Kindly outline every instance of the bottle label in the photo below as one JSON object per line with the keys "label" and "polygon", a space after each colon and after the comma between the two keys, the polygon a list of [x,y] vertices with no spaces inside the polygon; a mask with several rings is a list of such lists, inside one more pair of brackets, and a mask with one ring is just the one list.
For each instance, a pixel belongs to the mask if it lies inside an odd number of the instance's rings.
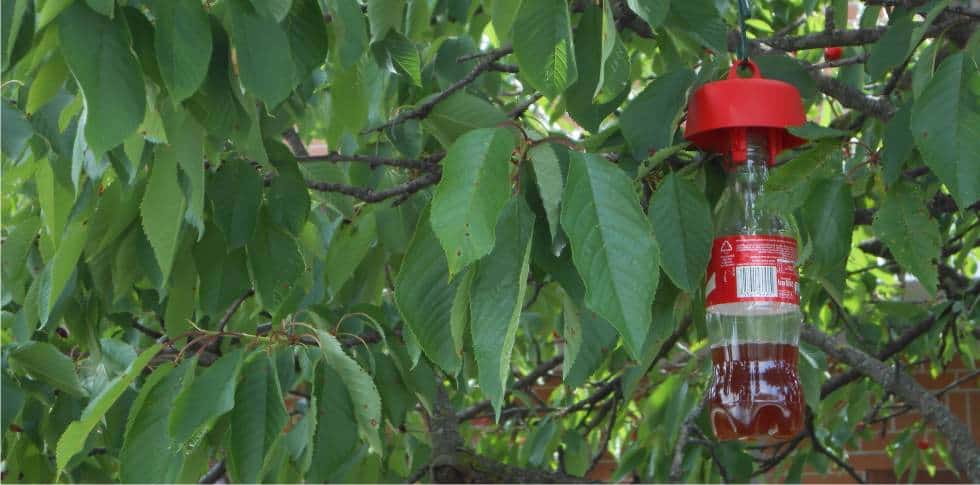
{"label": "bottle label", "polygon": [[707,273],[706,294],[706,307],[721,304],[748,302],[777,302],[799,304],[799,294],[798,275],[795,267],[797,256],[797,245],[794,238],[772,235],[735,235],[715,238]]}

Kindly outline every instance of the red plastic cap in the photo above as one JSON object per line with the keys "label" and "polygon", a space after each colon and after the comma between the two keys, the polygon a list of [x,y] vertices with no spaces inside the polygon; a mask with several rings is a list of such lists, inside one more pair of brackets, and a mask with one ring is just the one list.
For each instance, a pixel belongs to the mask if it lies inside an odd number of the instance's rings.
{"label": "red plastic cap", "polygon": [[758,66],[753,62],[748,60],[741,63],[752,70],[752,78],[741,78],[737,76],[738,62],[731,67],[727,79],[705,84],[694,93],[689,101],[685,137],[701,149],[707,151],[731,154],[731,159],[734,163],[745,162],[746,128],[769,128],[770,166],[774,163],[776,156],[783,150],[803,145],[805,140],[789,133],[786,128],[805,124],[805,116],[799,91],[793,85],[780,81],[762,78]]}

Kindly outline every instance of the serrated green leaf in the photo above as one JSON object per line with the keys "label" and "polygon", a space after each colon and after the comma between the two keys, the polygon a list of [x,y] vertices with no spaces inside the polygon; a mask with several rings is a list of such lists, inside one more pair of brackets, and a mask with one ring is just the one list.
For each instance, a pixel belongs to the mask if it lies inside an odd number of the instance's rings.
{"label": "serrated green leaf", "polygon": [[897,184],[886,193],[874,218],[872,227],[875,233],[885,244],[900,265],[916,276],[930,295],[935,295],[938,282],[937,269],[935,261],[941,253],[942,239],[936,220],[930,217],[924,198],[918,188],[907,184]]}
{"label": "serrated green leaf", "polygon": [[632,181],[618,167],[595,155],[573,153],[563,200],[561,222],[571,244],[573,261],[586,286],[586,306],[608,320],[620,333],[630,354],[638,358],[649,328],[651,316],[650,311],[659,278],[659,248],[632,188]]}
{"label": "serrated green leaf", "polygon": [[913,21],[914,15],[907,12],[900,16],[897,10],[890,25],[883,35],[871,46],[868,58],[865,64],[868,74],[873,78],[880,78],[890,69],[902,63],[909,54],[912,30],[914,26]]}
{"label": "serrated green leaf", "polygon": [[212,37],[208,16],[199,0],[165,0],[153,2],[152,8],[156,21],[154,30],[154,46],[161,77],[174,102],[179,102],[191,96],[201,85],[206,77],[212,53]]}
{"label": "serrated green leaf", "polygon": [[763,205],[785,213],[789,213],[801,206],[805,201],[816,178],[823,174],[835,150],[839,150],[839,144],[831,142],[817,144],[796,156],[784,164],[773,169],[765,183],[763,196],[761,201]]}
{"label": "serrated green leaf", "polygon": [[421,73],[421,62],[418,50],[414,44],[406,37],[395,31],[390,31],[381,43],[388,57],[396,71],[408,77],[415,86],[422,86]]}
{"label": "serrated green leaf", "polygon": [[214,318],[220,318],[231,303],[252,286],[248,272],[245,249],[240,248],[229,251],[222,233],[214,226],[210,224],[204,238],[193,248],[195,264],[200,276],[199,297],[199,306],[202,312]]}
{"label": "serrated green leaf", "polygon": [[380,396],[370,375],[365,372],[355,360],[345,353],[338,340],[333,335],[319,330],[317,335],[324,362],[336,372],[344,383],[353,405],[355,418],[360,435],[364,438],[379,455],[384,452],[381,442],[379,432],[381,425],[381,403]]}
{"label": "serrated green leaf", "polygon": [[832,270],[843,266],[850,252],[854,215],[854,202],[849,184],[839,177],[827,179],[816,182],[802,209],[802,224],[810,237],[814,261],[824,274]]}
{"label": "serrated green leaf", "polygon": [[510,363],[525,294],[529,269],[531,242],[534,224],[534,216],[524,199],[517,197],[510,200],[502,211],[496,233],[498,242],[492,251],[474,267],[475,272],[470,290],[470,331],[473,341],[473,351],[478,367],[480,388],[491,401],[499,420],[510,372]]}
{"label": "serrated green leaf", "polygon": [[235,404],[235,393],[243,359],[243,349],[239,348],[219,358],[195,377],[187,376],[173,403],[169,416],[167,429],[170,438],[180,446],[185,446],[212,425],[215,420],[233,409]]}
{"label": "serrated green leaf", "polygon": [[423,121],[423,125],[443,146],[448,147],[461,135],[475,129],[493,127],[505,120],[506,116],[500,109],[485,100],[464,92],[457,92],[434,107],[430,113]]}
{"label": "serrated green leaf", "polygon": [[166,363],[157,368],[145,381],[131,407],[127,423],[125,438],[120,454],[120,481],[124,483],[145,483],[153,481],[169,482],[175,481],[185,460],[184,452],[171,442],[167,434],[167,420],[174,400],[186,379],[193,379],[194,365],[193,360],[187,360],[175,369],[172,363]]}
{"label": "serrated green leaf", "polygon": [[577,79],[577,70],[568,5],[564,0],[523,1],[513,25],[514,30],[523,34],[513,38],[514,52],[517,59],[521,77],[527,80],[530,85],[550,99],[560,94]]}
{"label": "serrated green leaf", "polygon": [[34,132],[30,123],[24,114],[10,103],[5,101],[0,104],[0,109],[2,109],[2,140],[0,140],[0,146],[4,155],[15,160],[20,158]]}
{"label": "serrated green leaf", "polygon": [[411,332],[418,340],[419,345],[429,359],[449,374],[455,375],[459,371],[460,360],[455,351],[450,324],[450,313],[459,277],[450,282],[445,255],[431,227],[427,208],[419,218],[415,233],[410,243],[395,282],[395,299],[398,309]]}
{"label": "serrated green leaf", "polygon": [[705,47],[711,50],[717,55],[722,55],[727,52],[727,28],[713,0],[670,0],[670,5],[667,25],[682,30],[691,35]]}
{"label": "serrated green leaf", "polygon": [[81,397],[87,394],[79,382],[73,361],[52,345],[44,342],[31,341],[24,344],[11,348],[8,355],[9,362],[16,372],[29,375],[33,378],[71,395]]}
{"label": "serrated green leaf", "polygon": [[84,248],[89,229],[87,218],[76,217],[69,222],[63,237],[58,242],[57,249],[45,270],[45,274],[42,279],[40,306],[40,316],[42,324],[48,324],[50,313],[76,271],[76,267]]}
{"label": "serrated green leaf", "polygon": [[348,69],[357,64],[368,44],[368,38],[367,27],[364,17],[356,0],[338,0],[329,4],[331,16],[334,20],[332,45],[336,46],[335,51],[342,67]]}
{"label": "serrated green leaf", "polygon": [[316,0],[293,0],[291,11],[284,21],[284,28],[288,35],[293,59],[296,64],[296,70],[298,77],[301,82],[315,69],[325,62],[328,51],[328,39],[322,11]]}
{"label": "serrated green leaf", "polygon": [[205,173],[205,162],[204,148],[206,131],[189,113],[180,108],[173,110],[168,106],[161,112],[169,144],[173,149],[178,164],[182,189],[187,201],[187,209],[184,217],[186,221],[197,229],[198,236],[196,240],[200,240],[204,233]]}
{"label": "serrated green leaf", "polygon": [[883,169],[883,177],[886,184],[891,185],[898,181],[902,174],[902,170],[914,147],[914,140],[910,129],[911,117],[911,103],[902,106],[885,125],[883,136],[883,148],[881,154],[881,158]]}
{"label": "serrated green leaf", "polygon": [[664,270],[676,285],[689,293],[693,293],[702,285],[711,250],[713,231],[711,209],[702,191],[688,181],[673,173],[663,180],[651,198],[648,214],[657,240],[661,249],[661,264]]}
{"label": "serrated green leaf", "polygon": [[431,216],[432,227],[446,253],[450,275],[455,275],[471,263],[488,254],[494,246],[494,230],[499,216],[510,194],[510,158],[515,146],[514,136],[504,128],[477,129],[462,136],[451,146],[442,162],[443,170],[442,178],[433,197]]}
{"label": "serrated green leaf", "polygon": [[271,108],[276,106],[288,96],[297,82],[295,67],[290,52],[290,44],[286,34],[275,18],[264,15],[256,10],[245,0],[230,0],[227,8],[231,38],[234,45],[242,82],[246,89]]}
{"label": "serrated green leaf", "polygon": [[81,3],[76,3],[59,15],[59,31],[63,56],[83,93],[88,114],[84,135],[94,153],[101,154],[122,143],[143,122],[146,106],[144,82],[139,62],[130,47],[130,36],[123,15],[110,19],[97,13]]}
{"label": "serrated green leaf", "polygon": [[694,72],[684,69],[665,74],[659,77],[638,94],[624,110],[620,118],[621,129],[635,159],[641,160],[652,154],[651,152],[671,145],[677,125],[679,114],[686,102],[686,94],[694,79]]}
{"label": "serrated green leaf", "polygon": [[177,250],[186,206],[178,181],[176,153],[172,147],[158,146],[147,186],[141,205],[141,219],[143,229],[151,245],[162,275],[162,281],[167,283]]}
{"label": "serrated green leaf", "polygon": [[557,237],[559,229],[560,211],[561,198],[565,183],[562,165],[568,166],[568,148],[552,143],[544,143],[535,146],[529,150],[528,156],[535,175],[535,179],[545,212],[552,241]]}
{"label": "serrated green leaf", "polygon": [[376,216],[372,213],[367,213],[348,223],[344,223],[334,234],[326,254],[326,260],[327,284],[334,295],[338,294],[353,275],[370,250],[376,243],[378,237]]}
{"label": "serrated green leaf", "polygon": [[566,342],[565,357],[562,368],[564,384],[573,387],[578,387],[584,384],[587,378],[596,370],[599,365],[614,349],[617,337],[616,330],[606,321],[590,310],[584,310],[575,303],[570,295],[565,294],[562,299],[563,336]]}
{"label": "serrated green leaf", "polygon": [[336,474],[353,455],[359,444],[357,424],[354,411],[354,404],[341,376],[332,367],[323,363],[316,368],[315,387],[315,406],[310,411],[316,413],[316,427],[312,442],[308,446],[312,447],[311,465],[306,475],[306,481],[313,483],[320,483],[341,480]]}
{"label": "serrated green leaf", "polygon": [[263,216],[253,238],[246,246],[249,272],[258,298],[263,307],[275,313],[292,293],[292,288],[306,270],[306,265],[297,240],[284,229],[270,222],[268,216]]}
{"label": "serrated green leaf", "polygon": [[269,215],[272,222],[286,229],[295,235],[299,235],[306,223],[310,211],[311,201],[308,188],[296,161],[290,157],[283,160],[276,160],[272,162],[278,173],[271,183],[266,192]]}
{"label": "serrated green leaf", "polygon": [[492,0],[490,7],[490,16],[494,31],[498,39],[502,41],[509,41],[512,37],[511,32],[521,4],[521,0]]}
{"label": "serrated green leaf", "polygon": [[236,391],[235,406],[230,415],[229,433],[228,467],[231,478],[237,482],[248,483],[255,483],[259,481],[259,473],[289,418],[283,402],[283,394],[277,374],[269,356],[263,351],[259,350],[253,354],[243,368],[243,378]]}
{"label": "serrated green leaf", "polygon": [[920,96],[915,100],[911,115],[911,130],[917,146],[926,164],[948,188],[960,208],[967,208],[980,198],[980,169],[975,162],[975,155],[980,152],[980,96],[969,87],[970,79],[976,77],[977,69],[969,62],[964,62],[963,53],[956,53],[946,58]]}
{"label": "serrated green leaf", "polygon": [[801,61],[789,56],[772,54],[774,55],[763,55],[753,57],[759,68],[763,77],[780,80],[791,84],[797,88],[804,99],[810,99],[817,95],[816,85],[807,68]]}
{"label": "serrated green leaf", "polygon": [[371,41],[375,42],[386,38],[391,31],[400,32],[403,21],[403,12],[405,4],[405,0],[368,0],[367,5],[367,15],[369,23],[371,35]]}
{"label": "serrated green leaf", "polygon": [[627,0],[628,7],[642,18],[652,28],[657,28],[663,23],[669,12],[670,2],[661,0]]}
{"label": "serrated green leaf", "polygon": [[192,252],[192,242],[190,238],[184,238],[175,260],[175,265],[171,276],[164,316],[164,327],[169,338],[176,339],[192,329],[189,321],[193,320],[197,299],[198,275]]}
{"label": "serrated green leaf", "polygon": [[290,10],[293,2],[293,0],[250,0],[251,4],[259,14],[273,18],[278,22],[282,21],[286,16]]}
{"label": "serrated green leaf", "polygon": [[601,61],[602,67],[594,95],[594,101],[601,104],[609,102],[617,98],[619,94],[628,88],[630,81],[630,66],[629,55],[619,36],[610,2],[603,2],[603,15],[601,39]]}
{"label": "serrated green leaf", "polygon": [[162,348],[162,344],[155,344],[142,352],[128,367],[125,372],[108,383],[101,393],[92,399],[85,409],[80,420],[72,422],[58,440],[56,455],[57,469],[64,470],[70,459],[83,449],[88,436],[110,408]]}
{"label": "serrated green leaf", "polygon": [[68,66],[66,65],[62,56],[56,54],[49,61],[42,65],[30,86],[25,109],[27,113],[32,114],[49,101],[56,95],[63,85],[69,74]]}
{"label": "serrated green leaf", "polygon": [[227,241],[229,250],[242,247],[252,238],[258,220],[263,180],[247,162],[230,160],[223,163],[221,167],[208,182],[207,193],[212,205],[215,223],[222,231]]}

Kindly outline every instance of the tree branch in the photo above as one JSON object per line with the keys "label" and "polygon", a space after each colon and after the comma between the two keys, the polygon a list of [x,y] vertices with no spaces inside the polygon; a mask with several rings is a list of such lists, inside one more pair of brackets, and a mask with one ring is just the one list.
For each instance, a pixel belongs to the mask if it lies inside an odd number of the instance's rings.
{"label": "tree branch", "polygon": [[334,192],[352,196],[366,202],[379,202],[394,197],[413,194],[425,188],[438,183],[441,177],[441,169],[437,169],[426,174],[390,188],[381,190],[375,190],[370,188],[349,186],[348,185],[329,182],[319,182],[307,181],[307,186],[314,190],[325,192]]}
{"label": "tree branch", "polygon": [[407,168],[431,171],[436,164],[445,156],[445,152],[440,152],[417,159],[401,159],[355,154],[347,155],[333,151],[323,155],[314,155],[296,156],[297,162],[331,162],[335,163],[342,162],[358,162],[370,164],[371,168],[375,168],[382,165],[403,168]]}
{"label": "tree branch", "polygon": [[401,112],[394,118],[380,125],[364,130],[361,134],[368,134],[372,132],[381,131],[411,119],[424,119],[436,105],[471,83],[484,72],[495,70],[499,66],[496,61],[513,52],[511,46],[488,52],[481,56],[481,61],[465,76],[413,108]]}
{"label": "tree branch", "polygon": [[967,426],[928,391],[905,372],[894,368],[849,345],[844,341],[830,337],[811,325],[805,324],[800,332],[803,340],[818,347],[831,357],[852,367],[881,385],[888,391],[903,399],[907,403],[915,406],[923,417],[935,426],[946,438],[950,444],[950,450],[954,463],[958,470],[974,483],[980,482],[980,449],[970,435]]}
{"label": "tree branch", "polygon": [[225,460],[221,460],[209,469],[206,473],[199,481],[200,484],[211,484],[215,483],[224,476],[226,469],[226,465]]}

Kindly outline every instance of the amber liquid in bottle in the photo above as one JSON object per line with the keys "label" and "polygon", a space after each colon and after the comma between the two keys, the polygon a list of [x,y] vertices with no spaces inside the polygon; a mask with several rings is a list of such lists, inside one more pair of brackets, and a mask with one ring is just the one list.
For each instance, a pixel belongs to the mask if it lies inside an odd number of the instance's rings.
{"label": "amber liquid in bottle", "polygon": [[718,440],[751,439],[755,441],[778,441],[793,438],[804,425],[804,403],[797,370],[798,349],[795,345],[776,343],[743,343],[736,345],[717,346],[712,349],[712,358],[715,378],[709,391],[709,405],[711,422]]}

